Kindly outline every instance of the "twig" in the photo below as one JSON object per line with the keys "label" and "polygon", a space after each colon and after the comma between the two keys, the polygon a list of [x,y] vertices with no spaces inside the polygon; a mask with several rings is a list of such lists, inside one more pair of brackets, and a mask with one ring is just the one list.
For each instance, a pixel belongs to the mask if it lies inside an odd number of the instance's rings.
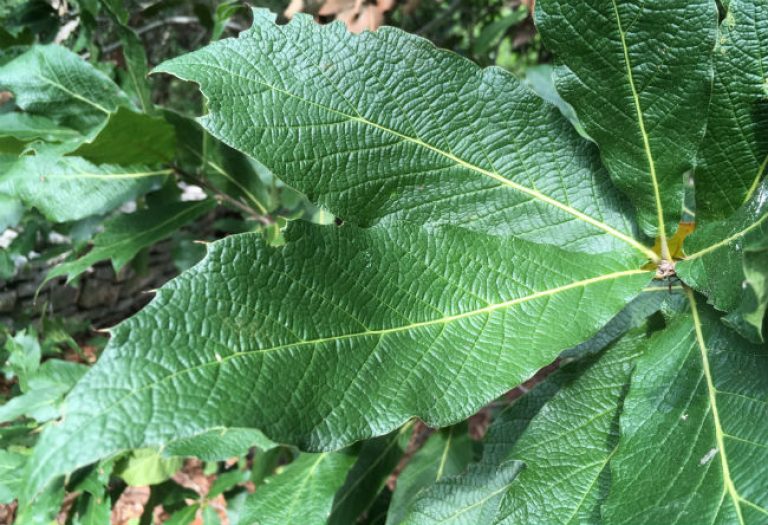
{"label": "twig", "polygon": [[[166,25],[200,25],[200,21],[197,17],[185,16],[174,16],[151,22],[141,27],[134,29],[135,33],[140,36],[145,33]],[[107,54],[112,52],[119,48],[123,45],[121,41],[117,41],[109,44],[102,48],[102,53]],[[237,32],[241,32],[245,29],[238,24],[228,20],[225,27]]]}
{"label": "twig", "polygon": [[205,180],[199,177],[186,172],[175,166],[174,171],[183,179],[206,190],[214,195],[214,198],[221,203],[225,203],[235,208],[246,216],[266,226],[274,224],[273,218],[268,215],[263,215],[243,202],[223,192]]}

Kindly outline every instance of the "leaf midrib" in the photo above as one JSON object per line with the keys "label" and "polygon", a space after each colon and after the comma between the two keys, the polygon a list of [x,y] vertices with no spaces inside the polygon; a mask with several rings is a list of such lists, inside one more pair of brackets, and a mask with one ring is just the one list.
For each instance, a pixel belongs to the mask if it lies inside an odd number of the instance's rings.
{"label": "leaf midrib", "polygon": [[[126,179],[134,179],[172,174],[173,170],[167,169],[144,172],[107,173],[93,173],[77,171],[75,167],[74,173],[55,173],[43,175],[46,180],[57,179],[98,179],[103,180]],[[73,167],[69,163],[68,167]]]}
{"label": "leaf midrib", "polygon": [[717,447],[718,447],[722,470],[724,490],[732,500],[740,525],[745,524],[742,514],[740,504],[743,499],[739,494],[732,479],[724,441],[724,433],[718,410],[716,396],[716,390],[709,362],[708,351],[704,337],[700,318],[694,293],[687,287],[686,292],[690,304],[695,332],[697,345],[699,349],[707,388],[707,392],[711,409]]}
{"label": "leaf midrib", "polygon": [[666,228],[664,218],[664,214],[657,176],[655,163],[650,145],[649,137],[645,127],[644,116],[635,84],[628,46],[626,42],[626,34],[623,28],[616,0],[611,0],[621,42],[627,77],[631,91],[633,102],[636,112],[639,129],[643,143],[644,152],[648,162],[650,175],[656,207],[662,259],[671,260],[667,243]]}
{"label": "leaf midrib", "polygon": [[508,187],[561,210],[573,216],[579,220],[605,232],[609,235],[626,243],[645,255],[653,261],[658,261],[657,254],[632,237],[576,209],[534,189],[518,184],[496,172],[488,170],[464,160],[450,152],[441,149],[419,139],[399,132],[358,115],[351,115],[335,108],[330,107],[305,98],[261,80],[239,74],[223,67],[210,64],[202,63],[196,65],[201,68],[217,69],[235,77],[260,85],[268,89],[304,103],[343,117],[348,121],[372,127],[385,133],[433,152],[448,159],[456,165],[490,178]]}
{"label": "leaf midrib", "polygon": [[719,249],[744,236],[751,231],[759,226],[768,219],[768,211],[751,224],[750,225],[722,240],[712,244],[686,257],[684,260],[689,261],[694,260]]}

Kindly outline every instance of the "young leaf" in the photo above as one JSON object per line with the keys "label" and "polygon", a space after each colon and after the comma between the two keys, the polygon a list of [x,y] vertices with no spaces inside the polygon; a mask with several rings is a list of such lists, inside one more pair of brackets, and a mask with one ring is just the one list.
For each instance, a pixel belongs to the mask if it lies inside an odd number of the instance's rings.
{"label": "young leaf", "polygon": [[46,277],[46,281],[65,274],[69,282],[98,261],[111,259],[114,270],[118,271],[135,257],[141,249],[154,244],[169,236],[183,226],[193,221],[198,217],[214,208],[216,203],[211,198],[200,201],[166,203],[162,206],[156,206],[130,214],[118,215],[104,223],[104,230],[93,239],[94,245],[90,251],[78,259],[60,264],[52,269]]}
{"label": "young leaf", "polygon": [[536,22],[545,43],[563,65],[556,70],[556,85],[561,96],[574,107],[586,131],[599,145],[603,161],[617,186],[623,190],[635,204],[642,229],[649,235],[664,238],[672,235],[680,218],[683,201],[683,174],[692,167],[704,130],[713,73],[712,54],[716,38],[717,10],[713,0],[587,0],[576,2],[566,0],[538,0],[536,4]]}
{"label": "young leaf", "polygon": [[652,524],[714,523],[762,523],[768,515],[768,485],[764,472],[768,451],[768,347],[749,344],[722,325],[715,312],[689,291],[690,313],[680,316],[651,340],[644,355],[639,359],[621,418],[621,436],[618,449],[611,464],[612,486],[605,508],[608,523]]}
{"label": "young leaf", "polygon": [[130,486],[140,486],[158,484],[168,479],[182,467],[184,458],[174,457],[162,457],[160,453],[153,449],[140,449],[132,451],[128,457],[122,459],[116,463],[114,473],[121,478]]}
{"label": "young leaf", "polygon": [[[293,223],[286,234],[287,244],[281,249],[270,248],[255,234],[235,235],[210,245],[208,255],[201,263],[161,289],[149,307],[115,329],[108,350],[67,400],[67,418],[43,432],[30,473],[29,488],[33,493],[51,477],[122,449],[157,445],[218,426],[259,427],[268,437],[312,449],[337,448],[373,435],[386,433],[416,415],[434,427],[460,420],[553,360],[560,352],[590,337],[646,285],[651,274],[638,268],[642,257],[604,253],[598,258],[520,240],[486,236],[460,228],[426,229],[404,224],[369,229],[322,227]],[[134,422],[130,428],[109,422],[127,418]]]}
{"label": "young leaf", "polygon": [[728,4],[725,18],[720,26],[720,35],[714,57],[715,76],[706,134],[700,148],[695,173],[696,218],[698,222],[726,218],[752,197],[765,173],[768,162],[768,96],[765,67],[768,62],[768,46],[765,41],[765,29],[768,25],[768,4],[761,0],[731,0]]}
{"label": "young leaf", "polygon": [[[752,294],[751,290],[745,289],[744,259],[746,247],[768,237],[768,181],[764,181],[757,189],[751,200],[736,213],[726,220],[707,223],[687,238],[685,244],[686,259],[677,264],[677,273],[688,285],[708,296],[709,302],[722,311],[731,312],[738,308],[745,294]],[[752,326],[758,335],[762,328],[762,318]]]}
{"label": "young leaf", "polygon": [[131,106],[130,100],[109,78],[75,54],[63,47],[56,45],[37,45],[0,68],[0,89],[11,91],[14,95],[14,101],[17,106],[26,112],[55,119],[61,124],[84,133],[98,125],[113,111],[120,105]]}
{"label": "young leaf", "polygon": [[153,170],[143,166],[95,165],[78,157],[57,157],[42,155],[20,157],[0,179],[0,192],[19,199],[28,207],[36,208],[51,221],[60,222],[77,220],[93,215],[106,214],[127,201],[148,191],[162,180],[162,176],[170,174],[170,170]]}
{"label": "young leaf", "polygon": [[325,524],[330,512],[334,494],[343,483],[348,471],[354,463],[354,456],[343,453],[322,453],[320,454],[302,454],[282,471],[271,478],[247,499],[240,518],[242,523],[257,523],[261,525],[281,525],[289,523]]}
{"label": "young leaf", "polygon": [[[496,418],[488,434],[482,460],[462,475],[440,482],[417,498],[404,523],[424,525],[436,523],[466,524],[489,523],[599,523],[599,506],[606,493],[606,468],[614,452],[618,439],[617,420],[635,359],[641,353],[644,333],[637,330],[615,344],[602,354],[563,368]],[[499,473],[509,469],[516,461],[525,467],[501,485],[494,482]],[[466,499],[466,487],[472,484],[496,487],[492,493],[476,492],[480,498]]]}
{"label": "young leaf", "polygon": [[255,10],[253,27],[235,39],[220,40],[203,49],[164,63],[154,70],[198,83],[208,102],[209,114],[199,120],[215,137],[257,159],[287,183],[344,220],[360,226],[403,220],[434,225],[448,224],[586,251],[601,252],[629,248],[657,257],[631,237],[633,226],[624,204],[600,166],[595,146],[583,140],[553,107],[541,100],[510,74],[498,68],[483,69],[420,38],[389,27],[353,36],[340,24],[321,26],[302,15],[279,27],[267,10]]}

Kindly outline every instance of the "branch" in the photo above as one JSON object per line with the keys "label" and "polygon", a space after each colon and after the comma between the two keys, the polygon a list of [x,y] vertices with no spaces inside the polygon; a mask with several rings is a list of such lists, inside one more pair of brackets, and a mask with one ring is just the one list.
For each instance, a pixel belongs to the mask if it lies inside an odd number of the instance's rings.
{"label": "branch", "polygon": [[172,169],[178,174],[180,178],[192,184],[197,185],[213,195],[216,200],[222,204],[227,204],[233,207],[242,213],[247,217],[267,226],[274,224],[274,219],[268,215],[263,215],[243,202],[220,190],[206,180],[195,175],[185,172],[176,166]]}

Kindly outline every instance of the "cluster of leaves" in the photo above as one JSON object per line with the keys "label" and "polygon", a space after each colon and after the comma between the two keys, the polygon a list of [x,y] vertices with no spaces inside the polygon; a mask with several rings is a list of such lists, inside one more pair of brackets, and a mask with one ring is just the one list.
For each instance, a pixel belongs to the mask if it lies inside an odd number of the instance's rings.
{"label": "cluster of leaves", "polygon": [[[174,510],[173,523],[189,523],[209,500],[187,503],[183,491],[161,489],[176,456],[196,456],[209,462],[239,456],[234,468],[215,464],[232,507],[230,523],[766,523],[768,513],[768,347],[764,333],[768,292],[768,181],[767,5],[762,0],[629,0],[621,2],[537,0],[535,18],[544,44],[558,65],[523,83],[501,68],[482,68],[417,36],[390,27],[354,36],[340,24],[320,26],[304,15],[280,26],[269,11],[255,10],[250,30],[165,62],[153,70],[198,84],[207,104],[199,123],[152,106],[141,82],[146,70],[123,13],[109,1],[105,5],[124,35],[126,83],[121,85],[61,46],[31,46],[0,68],[0,88],[13,92],[12,131],[0,188],[9,204],[64,223],[106,213],[141,195],[139,211],[110,219],[83,260],[68,261],[53,272],[74,277],[96,259],[118,253],[116,265],[132,258],[121,246],[155,241],[150,224],[168,224],[167,236],[184,222],[151,218],[124,223],[129,215],[163,214],[208,203],[180,201],[173,176],[195,181],[237,209],[259,209],[264,173],[271,173],[341,219],[340,226],[291,222],[279,247],[261,232],[242,232],[207,245],[204,259],[159,290],[145,310],[112,329],[109,344],[93,369],[60,387],[35,442],[8,460],[14,483],[6,490],[30,516],[67,490],[83,494],[82,515],[107,501],[107,477],[161,469],[152,500]],[[558,359],[559,369],[515,402],[491,411],[492,423],[482,444],[469,440],[465,418]],[[436,429],[399,474],[395,491],[382,490],[411,436],[415,417]],[[11,360],[23,397],[44,366],[18,358]],[[64,130],[73,136],[41,133],[38,128]],[[130,468],[148,459],[156,468]]]}

